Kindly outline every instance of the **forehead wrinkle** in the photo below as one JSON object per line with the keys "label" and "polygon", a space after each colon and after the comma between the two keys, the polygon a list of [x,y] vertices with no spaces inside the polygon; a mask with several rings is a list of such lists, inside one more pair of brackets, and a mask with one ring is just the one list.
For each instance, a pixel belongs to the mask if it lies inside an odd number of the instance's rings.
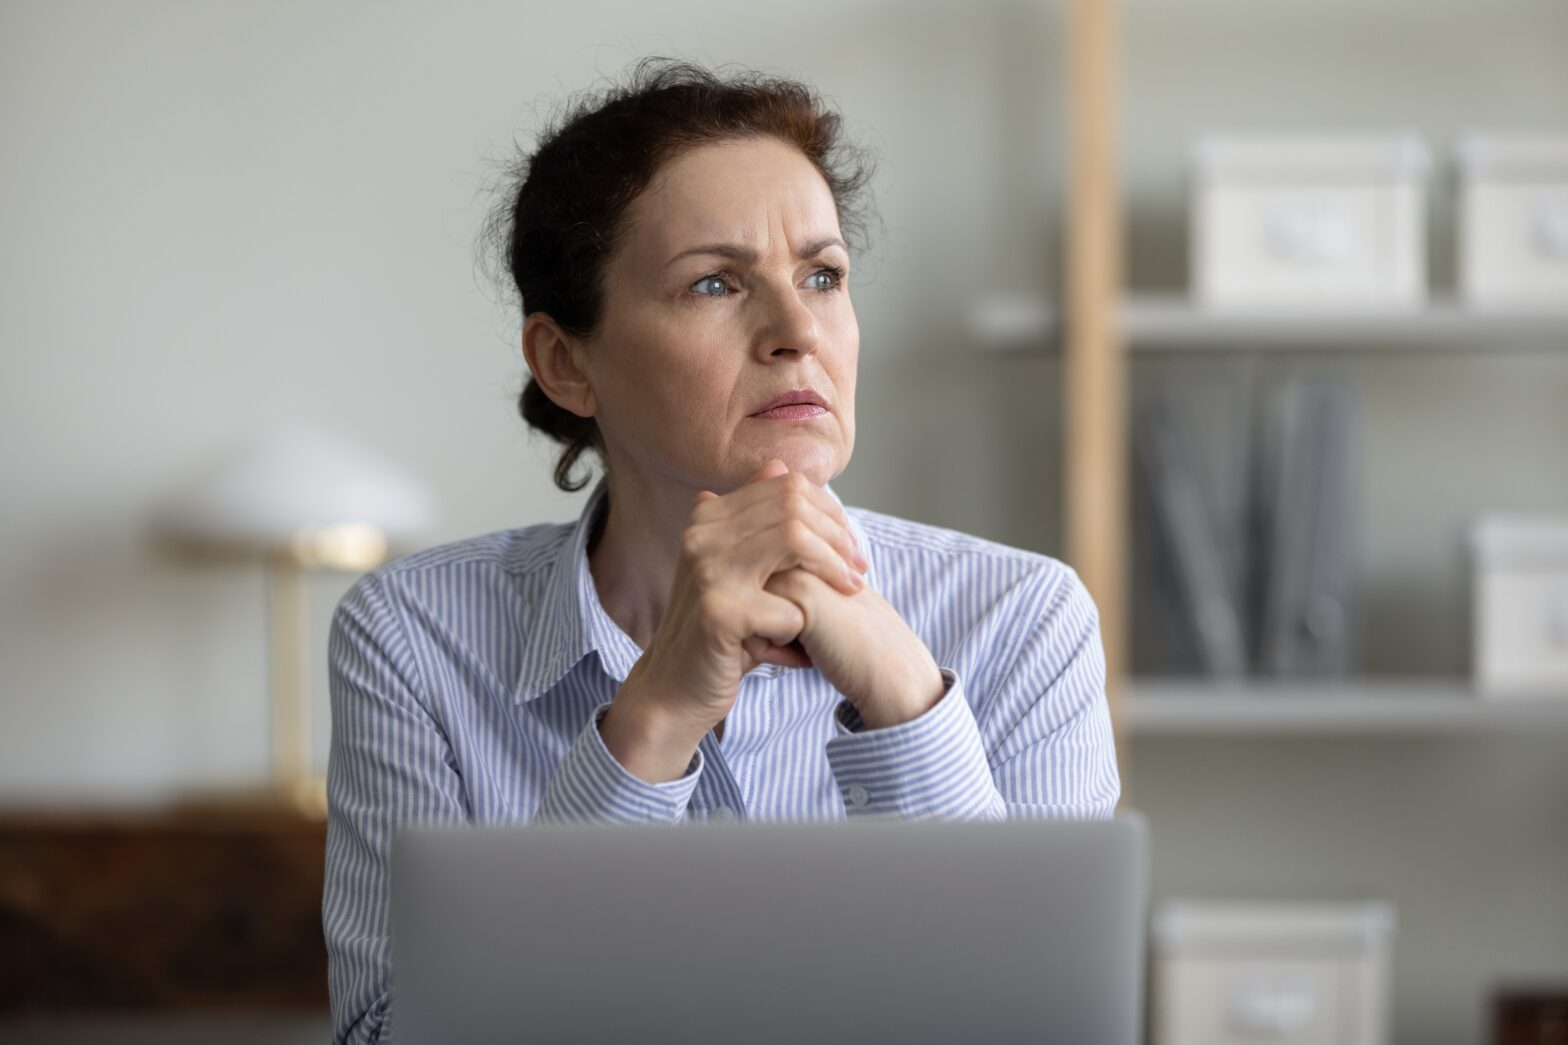
{"label": "forehead wrinkle", "polygon": [[[693,154],[681,156],[664,166],[628,209],[628,232],[636,243],[634,263],[641,269],[660,267],[678,253],[704,244],[729,243],[760,250],[752,232],[762,228],[765,246],[781,240],[795,253],[788,232],[791,218],[797,218],[807,231],[799,238],[802,244],[833,236],[843,239],[836,208],[821,172],[793,147],[777,143],[798,162],[790,170],[809,170],[812,177],[803,183],[798,177],[780,178],[776,164],[748,165],[748,173],[757,177],[714,179],[714,153],[704,153],[700,179],[673,176]],[[714,191],[715,182],[722,188],[721,209],[744,212],[738,220],[715,217]],[[648,223],[647,207],[662,204],[663,213],[674,219]],[[726,143],[698,148],[728,148],[758,143]]]}
{"label": "forehead wrinkle", "polygon": [[[843,240],[834,215],[833,225],[818,225],[816,213],[819,208],[810,200],[774,198],[759,202],[762,212],[759,220],[756,212],[744,222],[732,226],[729,232],[714,231],[707,235],[660,235],[664,248],[658,255],[661,264],[705,247],[731,246],[765,257],[776,242],[786,244],[784,252],[789,259],[805,259],[835,247],[847,251],[847,247],[833,240]],[[761,248],[752,232],[755,227],[763,229]],[[797,225],[804,230],[792,236],[792,228]],[[804,247],[816,247],[813,251],[805,252]]]}

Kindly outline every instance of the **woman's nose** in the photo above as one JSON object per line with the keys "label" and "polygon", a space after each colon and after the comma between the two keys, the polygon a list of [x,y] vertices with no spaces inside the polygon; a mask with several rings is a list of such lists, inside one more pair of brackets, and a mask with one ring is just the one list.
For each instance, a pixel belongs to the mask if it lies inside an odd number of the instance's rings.
{"label": "woman's nose", "polygon": [[765,317],[755,343],[760,360],[767,362],[789,355],[807,356],[818,352],[820,335],[817,316],[791,288],[769,293],[759,307],[765,311]]}

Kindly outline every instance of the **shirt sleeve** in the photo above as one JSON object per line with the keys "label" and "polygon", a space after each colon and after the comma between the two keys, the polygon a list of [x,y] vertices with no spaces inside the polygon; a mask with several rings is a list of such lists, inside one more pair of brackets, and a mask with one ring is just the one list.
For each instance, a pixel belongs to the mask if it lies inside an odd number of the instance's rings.
{"label": "shirt sleeve", "polygon": [[607,748],[597,724],[611,705],[607,701],[595,708],[556,771],[544,795],[536,819],[546,822],[676,822],[684,817],[704,764],[700,748],[696,750],[683,775],[675,780],[655,783],[643,780],[626,769]]}
{"label": "shirt sleeve", "polygon": [[[993,692],[974,702],[954,670],[941,669],[948,689],[935,705],[916,718],[884,729],[866,729],[852,705],[842,701],[834,712],[834,735],[826,746],[829,762],[850,816],[958,819],[1049,818],[1105,819],[1113,816],[1121,789],[1105,687],[1105,665],[1097,609],[1076,572],[1067,566],[1033,617]],[[981,734],[1001,737],[987,752]]]}
{"label": "shirt sleeve", "polygon": [[354,585],[338,604],[329,631],[328,654],[332,728],[328,768],[328,814],[323,912],[334,1044],[390,1041],[389,847],[393,830],[408,822],[461,822],[468,819],[467,799],[445,735],[418,698],[418,676],[406,637],[376,575],[370,573]]}

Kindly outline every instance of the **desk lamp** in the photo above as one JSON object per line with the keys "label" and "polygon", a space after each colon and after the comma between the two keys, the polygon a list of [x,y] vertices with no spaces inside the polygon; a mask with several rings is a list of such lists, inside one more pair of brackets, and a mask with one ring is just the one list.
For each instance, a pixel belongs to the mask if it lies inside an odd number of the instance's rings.
{"label": "desk lamp", "polygon": [[326,810],[325,781],[313,769],[309,684],[306,574],[319,570],[363,572],[385,560],[395,549],[415,545],[431,525],[433,500],[420,482],[335,436],[302,423],[290,423],[265,432],[215,461],[170,499],[156,519],[155,527],[168,542],[194,553],[262,560],[267,578],[272,784],[276,799],[302,812],[319,816]]}

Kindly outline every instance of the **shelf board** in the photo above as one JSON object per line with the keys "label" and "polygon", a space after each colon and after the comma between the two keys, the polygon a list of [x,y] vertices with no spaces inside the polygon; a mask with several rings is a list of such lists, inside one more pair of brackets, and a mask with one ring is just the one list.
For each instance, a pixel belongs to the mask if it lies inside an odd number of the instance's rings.
{"label": "shelf board", "polygon": [[1335,681],[1162,679],[1134,679],[1129,685],[1120,707],[1132,735],[1401,735],[1568,729],[1568,694],[1501,699],[1479,696],[1467,680],[1451,678],[1370,677]]}
{"label": "shelf board", "polygon": [[[1180,294],[1139,294],[1122,299],[1119,320],[1127,348],[1131,353],[1268,351],[1308,350],[1316,352],[1423,351],[1485,353],[1507,350],[1561,351],[1568,359],[1568,302],[1560,309],[1480,309],[1442,298],[1418,309],[1221,309],[1201,307]],[[982,346],[999,351],[1056,351],[1060,340],[1061,314],[1042,298],[1015,296],[986,299],[971,314],[971,328]]]}
{"label": "shelf board", "polygon": [[1298,348],[1341,351],[1396,350],[1454,350],[1478,352],[1524,348],[1561,349],[1568,355],[1568,307],[1556,311],[1480,309],[1442,300],[1411,310],[1259,309],[1240,310],[1203,308],[1180,296],[1135,296],[1124,301],[1121,326],[1129,346],[1142,350],[1216,350]]}

